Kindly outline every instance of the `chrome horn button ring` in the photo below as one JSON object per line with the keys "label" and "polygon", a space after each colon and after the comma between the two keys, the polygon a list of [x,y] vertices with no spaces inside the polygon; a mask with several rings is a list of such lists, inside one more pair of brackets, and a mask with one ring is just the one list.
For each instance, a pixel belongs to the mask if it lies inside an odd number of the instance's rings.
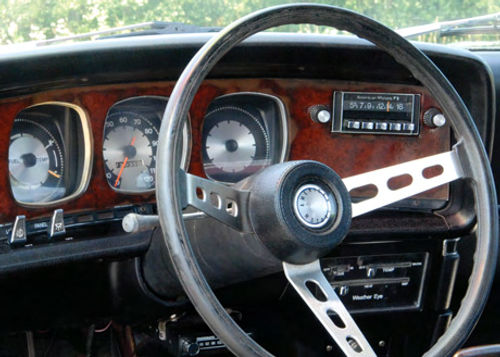
{"label": "chrome horn button ring", "polygon": [[334,219],[337,214],[337,203],[334,197],[333,193],[325,191],[319,186],[315,184],[307,184],[298,188],[294,197],[293,204],[293,209],[296,217],[306,227],[314,229],[319,229],[325,226],[330,221]]}

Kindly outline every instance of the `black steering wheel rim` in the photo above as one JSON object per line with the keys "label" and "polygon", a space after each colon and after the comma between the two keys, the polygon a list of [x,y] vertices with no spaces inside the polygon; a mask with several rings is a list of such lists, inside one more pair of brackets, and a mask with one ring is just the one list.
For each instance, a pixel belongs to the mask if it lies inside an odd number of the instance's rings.
{"label": "black steering wheel rim", "polygon": [[159,138],[157,169],[157,197],[159,216],[165,242],[172,262],[181,284],[198,312],[216,335],[237,355],[266,356],[270,354],[243,332],[222,307],[204,277],[191,247],[183,221],[181,211],[177,160],[178,150],[183,124],[198,88],[214,65],[232,48],[253,34],[276,26],[301,23],[329,26],[352,33],[371,42],[386,52],[407,69],[426,87],[440,105],[450,122],[460,147],[460,159],[473,188],[477,221],[477,240],[473,268],[466,293],[459,310],[445,333],[425,355],[430,356],[450,356],[466,339],[482,312],[494,275],[497,255],[498,217],[495,189],[487,155],[481,142],[481,138],[465,105],[453,87],[437,67],[416,47],[390,29],[373,20],[351,11],[327,5],[296,4],[274,7],[253,13],[231,24],[217,34],[200,49],[186,67],[173,90],[163,118]]}

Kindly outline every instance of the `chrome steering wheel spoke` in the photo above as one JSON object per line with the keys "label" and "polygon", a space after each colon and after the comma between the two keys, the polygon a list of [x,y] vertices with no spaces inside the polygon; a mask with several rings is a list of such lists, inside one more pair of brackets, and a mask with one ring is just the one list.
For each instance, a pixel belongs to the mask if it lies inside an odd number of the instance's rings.
{"label": "chrome steering wheel spoke", "polygon": [[[380,169],[349,177],[342,179],[348,191],[365,186],[374,185],[377,189],[377,193],[374,197],[366,199],[360,202],[352,202],[352,217],[358,216],[426,191],[464,177],[464,175],[457,151],[457,145],[451,151],[410,161]],[[389,186],[389,180],[408,175],[411,179],[409,184],[398,189],[391,189]],[[434,168],[442,172],[429,178],[424,177],[426,169],[431,169]]]}
{"label": "chrome steering wheel spoke", "polygon": [[357,356],[362,357],[377,356],[359,328],[342,302],[322,272],[320,266],[319,260],[316,260],[311,263],[302,265],[294,265],[283,261],[283,266],[285,274],[288,280],[324,327],[346,356]]}
{"label": "chrome steering wheel spoke", "polygon": [[249,221],[247,209],[250,191],[246,191],[238,190],[232,187],[194,175],[185,172],[180,170],[180,181],[185,193],[182,205],[184,208],[189,205],[202,211],[208,215],[229,226],[241,232],[253,232]]}

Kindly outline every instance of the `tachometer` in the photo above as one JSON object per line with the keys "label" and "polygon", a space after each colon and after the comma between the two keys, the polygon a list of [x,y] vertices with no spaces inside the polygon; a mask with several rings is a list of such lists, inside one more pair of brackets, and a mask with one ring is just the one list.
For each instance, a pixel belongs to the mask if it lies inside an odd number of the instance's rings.
{"label": "tachometer", "polygon": [[11,181],[11,185],[14,195],[18,201],[30,203],[35,202],[48,202],[64,197],[66,190],[63,183],[64,167],[64,157],[60,144],[53,134],[42,125],[34,121],[20,118],[15,120],[10,139],[9,154],[9,170]]}

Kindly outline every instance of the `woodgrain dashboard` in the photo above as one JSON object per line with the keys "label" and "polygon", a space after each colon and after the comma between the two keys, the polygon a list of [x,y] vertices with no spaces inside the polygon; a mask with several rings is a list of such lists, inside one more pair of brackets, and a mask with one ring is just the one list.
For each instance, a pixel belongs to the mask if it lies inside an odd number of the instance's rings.
{"label": "woodgrain dashboard", "polygon": [[[433,129],[422,124],[419,136],[409,136],[331,133],[329,124],[321,124],[311,120],[308,110],[313,105],[332,106],[333,91],[350,91],[407,93],[420,94],[421,113],[432,107],[438,107],[427,91],[417,86],[336,81],[285,79],[230,79],[226,80],[206,80],[194,99],[190,114],[192,133],[192,144],[189,171],[194,174],[204,176],[201,145],[203,120],[208,107],[216,97],[226,94],[240,92],[255,92],[268,94],[278,97],[285,107],[289,127],[287,160],[299,160],[306,159],[319,161],[331,167],[342,177],[348,176],[449,150],[451,142],[450,130],[447,126]],[[155,202],[154,194],[125,194],[114,191],[106,182],[102,151],[105,118],[110,107],[116,102],[133,96],[152,95],[169,96],[175,82],[145,82],[127,84],[94,86],[55,90],[0,101],[0,116],[3,124],[0,131],[4,139],[0,145],[0,168],[4,174],[0,176],[0,201],[0,223],[12,221],[18,214],[25,214],[29,219],[51,215],[53,208],[30,208],[19,205],[12,195],[9,182],[8,167],[9,134],[17,114],[26,107],[49,101],[67,102],[81,107],[89,118],[93,139],[93,161],[88,189],[75,199],[61,205],[65,212],[93,211],[122,205]],[[420,198],[446,200],[448,196],[448,187],[444,186],[423,194]]]}

